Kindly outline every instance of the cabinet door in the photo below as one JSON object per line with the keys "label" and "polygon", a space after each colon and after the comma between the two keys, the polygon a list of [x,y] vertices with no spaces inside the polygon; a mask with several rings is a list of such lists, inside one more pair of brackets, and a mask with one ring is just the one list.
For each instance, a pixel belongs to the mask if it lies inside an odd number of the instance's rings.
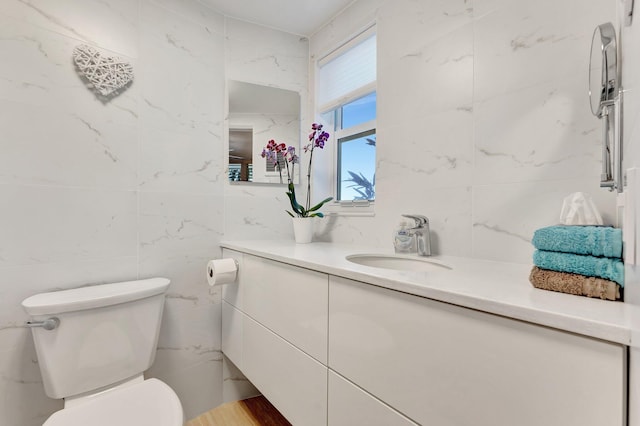
{"label": "cabinet door", "polygon": [[388,406],[356,386],[330,370],[329,372],[328,411],[328,426],[352,426],[356,425],[379,426],[416,426],[416,424]]}
{"label": "cabinet door", "polygon": [[328,275],[249,255],[244,255],[244,269],[240,282],[243,304],[242,310],[248,315],[317,360],[326,365],[327,351],[328,307]]}
{"label": "cabinet door", "polygon": [[247,377],[284,416],[294,425],[315,426],[327,426],[327,367],[316,361],[250,318],[245,315],[243,323],[244,329],[242,371]]}
{"label": "cabinet door", "polygon": [[418,423],[427,425],[450,426],[484,425],[499,426],[623,426],[625,416],[625,347],[573,334],[455,306],[344,279],[331,277],[330,284],[329,367]]}

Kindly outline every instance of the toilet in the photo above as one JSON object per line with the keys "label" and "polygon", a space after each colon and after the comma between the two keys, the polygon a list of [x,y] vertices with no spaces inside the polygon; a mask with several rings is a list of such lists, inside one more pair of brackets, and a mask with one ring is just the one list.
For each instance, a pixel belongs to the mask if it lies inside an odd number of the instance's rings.
{"label": "toilet", "polygon": [[173,390],[163,382],[153,378],[144,380],[143,374],[154,362],[165,296],[170,280],[163,278],[152,278],[142,280],[114,283],[38,294],[23,300],[22,305],[31,318],[28,324],[31,328],[45,391],[50,398],[64,399],[64,408],[48,417],[43,426],[181,426],[184,421],[181,403]]}

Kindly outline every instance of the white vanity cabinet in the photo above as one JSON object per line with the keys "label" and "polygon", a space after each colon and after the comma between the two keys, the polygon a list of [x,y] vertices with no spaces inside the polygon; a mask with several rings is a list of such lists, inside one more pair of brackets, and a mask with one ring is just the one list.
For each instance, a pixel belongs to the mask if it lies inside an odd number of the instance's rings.
{"label": "white vanity cabinet", "polygon": [[332,426],[355,426],[359,425],[374,426],[416,426],[416,424],[381,401],[375,398],[349,381],[340,376],[333,371],[329,369],[328,400],[328,424]]}
{"label": "white vanity cabinet", "polygon": [[420,424],[446,426],[488,425],[495,426],[621,426],[625,424],[625,365],[626,347],[619,345],[476,311],[332,276],[330,282],[329,367]]}
{"label": "white vanity cabinet", "polygon": [[237,283],[228,285],[223,290],[222,351],[243,373],[280,411],[294,425],[327,425],[327,375],[328,279],[327,275],[224,249],[223,256],[238,259],[239,271]]}
{"label": "white vanity cabinet", "polygon": [[223,351],[275,406],[295,425],[367,426],[406,425],[469,426],[624,426],[626,422],[626,346],[461,307],[247,254],[225,249],[224,256],[236,258],[240,264],[239,282],[223,289]]}

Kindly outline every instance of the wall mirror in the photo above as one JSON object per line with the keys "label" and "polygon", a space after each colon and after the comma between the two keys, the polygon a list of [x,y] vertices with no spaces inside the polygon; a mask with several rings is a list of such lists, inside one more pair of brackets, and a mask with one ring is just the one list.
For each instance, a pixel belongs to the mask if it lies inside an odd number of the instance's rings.
{"label": "wall mirror", "polygon": [[[287,184],[286,171],[281,175],[277,168],[261,156],[262,150],[271,139],[295,146],[299,151],[301,105],[299,92],[238,81],[228,80],[228,127],[229,153],[229,179],[231,183],[241,182]],[[299,166],[295,171],[294,182],[299,183]]]}
{"label": "wall mirror", "polygon": [[591,111],[597,117],[601,119],[603,124],[602,139],[602,170],[600,186],[612,190],[622,191],[621,151],[620,136],[621,123],[620,104],[620,87],[618,75],[618,68],[616,34],[614,26],[609,22],[596,27],[593,35],[590,55],[589,74],[589,94]]}
{"label": "wall mirror", "polygon": [[615,29],[611,23],[606,23],[596,27],[593,35],[591,48],[589,74],[589,91],[592,113],[600,118],[605,107],[612,104],[617,94],[618,89],[617,66],[617,53]]}

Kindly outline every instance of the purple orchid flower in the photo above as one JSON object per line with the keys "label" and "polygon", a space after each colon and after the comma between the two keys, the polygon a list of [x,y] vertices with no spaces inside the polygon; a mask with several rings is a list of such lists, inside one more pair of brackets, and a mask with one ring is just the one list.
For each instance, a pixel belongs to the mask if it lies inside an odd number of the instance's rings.
{"label": "purple orchid flower", "polygon": [[[293,181],[295,166],[300,160],[293,146],[287,146],[283,143],[278,143],[274,140],[269,140],[266,147],[263,150],[261,156],[265,157],[275,165],[280,173],[281,183],[282,181],[282,170],[284,167],[287,174],[288,190],[287,194],[290,200],[293,211],[299,217],[311,217],[316,216],[323,217],[322,213],[318,211],[324,204],[332,199],[332,197],[327,198],[314,206],[310,205],[311,197],[311,172],[312,168],[313,152],[316,147],[322,149],[330,137],[329,133],[323,131],[323,124],[313,123],[311,127],[312,131],[309,135],[309,143],[302,147],[303,151],[310,154],[309,163],[307,171],[307,198],[304,206],[300,205],[296,199]],[[277,161],[279,152],[285,157],[284,166]],[[286,211],[290,216],[295,217],[292,212]]]}

